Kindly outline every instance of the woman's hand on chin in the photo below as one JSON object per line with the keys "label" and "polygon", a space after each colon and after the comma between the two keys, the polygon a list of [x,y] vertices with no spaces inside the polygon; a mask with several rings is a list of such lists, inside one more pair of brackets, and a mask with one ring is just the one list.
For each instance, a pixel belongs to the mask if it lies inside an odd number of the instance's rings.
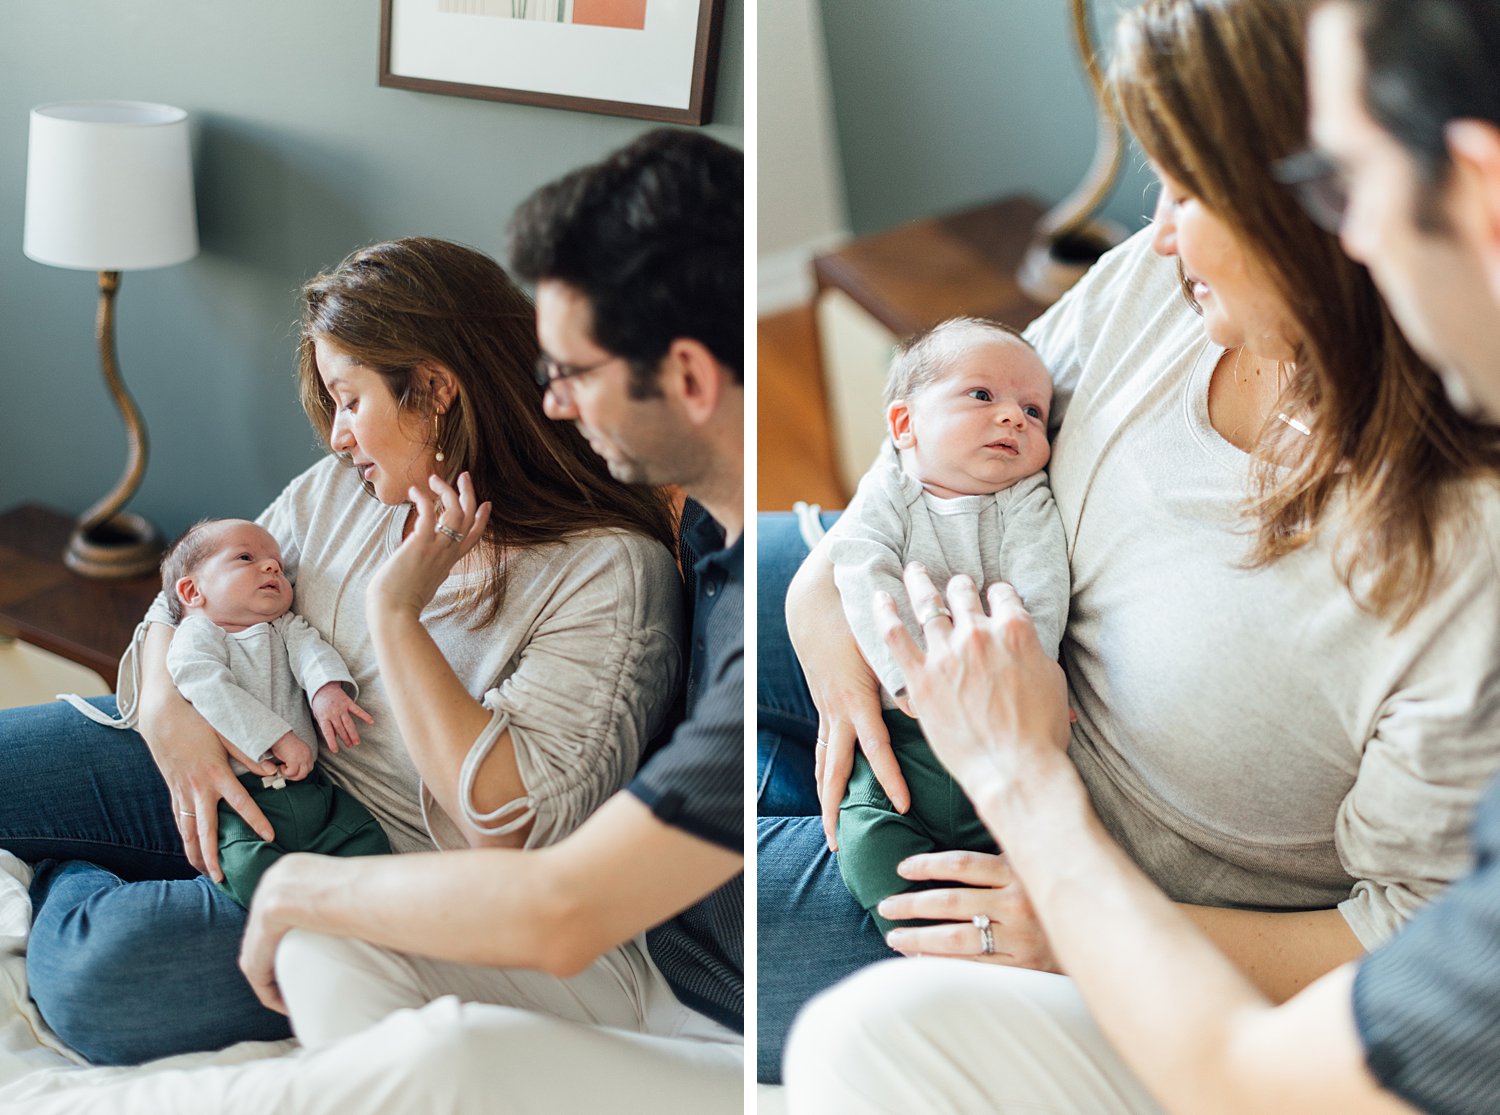
{"label": "woman's hand on chin", "polygon": [[367,606],[373,611],[420,615],[457,562],[478,546],[490,517],[491,503],[476,504],[472,481],[467,471],[459,476],[456,489],[434,474],[428,480],[432,496],[415,486],[408,490],[417,515],[414,524],[400,546],[372,578],[367,589]]}
{"label": "woman's hand on chin", "polygon": [[[911,891],[886,898],[879,906],[879,914],[892,920],[927,919],[940,924],[894,928],[886,939],[891,948],[906,955],[946,956],[1051,972],[1062,972],[1025,891],[1003,855],[964,851],[952,851],[912,856],[897,866],[902,877],[914,881],[943,881],[961,884],[957,887]],[[980,927],[986,917],[993,953],[983,953],[984,934]]]}

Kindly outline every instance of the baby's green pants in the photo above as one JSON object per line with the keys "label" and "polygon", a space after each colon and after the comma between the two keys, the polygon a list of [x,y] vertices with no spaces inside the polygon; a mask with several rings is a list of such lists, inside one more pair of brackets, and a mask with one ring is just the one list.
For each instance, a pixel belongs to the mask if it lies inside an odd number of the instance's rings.
{"label": "baby's green pants", "polygon": [[245,774],[238,777],[269,820],[275,832],[274,842],[263,841],[239,815],[221,801],[218,809],[220,866],[225,877],[219,888],[248,909],[252,895],[263,873],[281,856],[297,851],[344,856],[386,854],[391,851],[386,835],[366,807],[346,791],[334,786],[317,767],[301,782],[288,781],[283,789],[265,788],[259,775]]}
{"label": "baby's green pants", "polygon": [[896,812],[863,754],[859,753],[839,812],[837,861],[847,887],[885,933],[896,925],[931,924],[924,920],[892,922],[875,913],[875,908],[884,897],[909,890],[947,884],[914,883],[897,874],[896,866],[905,858],[919,853],[957,849],[996,852],[997,846],[961,789],[931,751],[917,721],[898,710],[886,710],[883,715],[890,734],[891,744],[910,792],[911,807],[905,815]]}

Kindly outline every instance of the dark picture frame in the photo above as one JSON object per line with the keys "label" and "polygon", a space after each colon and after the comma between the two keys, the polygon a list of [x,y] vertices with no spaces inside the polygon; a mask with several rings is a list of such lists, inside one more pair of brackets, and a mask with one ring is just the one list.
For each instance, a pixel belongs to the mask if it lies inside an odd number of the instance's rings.
{"label": "dark picture frame", "polygon": [[[711,119],[714,86],[726,0],[697,0],[690,71],[676,58],[677,68],[685,71],[683,86],[674,91],[672,104],[654,103],[650,100],[614,99],[526,87],[526,80],[498,72],[505,67],[497,64],[494,81],[452,80],[442,73],[447,64],[439,59],[411,69],[424,69],[425,73],[395,72],[393,58],[401,58],[402,36],[425,35],[430,56],[444,53],[443,43],[433,42],[433,30],[403,31],[398,7],[432,6],[432,0],[381,0],[379,85],[430,93],[628,117],[673,124],[702,125]],[[493,34],[538,38],[538,31],[556,41],[556,26],[488,16],[471,16],[481,21],[483,28]],[[628,85],[628,72],[631,62],[630,41],[624,38],[610,63],[621,68],[622,83]],[[627,36],[646,33],[605,27],[604,33]],[[566,65],[558,65],[550,76],[565,83]],[[462,19],[453,21],[453,34],[462,35],[466,25]],[[678,8],[695,0],[678,0],[671,7]],[[674,12],[672,17],[681,20],[690,17]],[[589,27],[583,30],[595,34],[601,29]]]}

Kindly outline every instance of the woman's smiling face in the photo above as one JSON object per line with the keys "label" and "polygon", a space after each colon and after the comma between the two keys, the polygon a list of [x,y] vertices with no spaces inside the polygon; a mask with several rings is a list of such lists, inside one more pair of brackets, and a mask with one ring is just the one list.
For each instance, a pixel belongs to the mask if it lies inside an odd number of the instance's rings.
{"label": "woman's smiling face", "polygon": [[359,363],[327,339],[318,336],[314,345],[319,376],[335,406],[329,440],[331,449],[347,456],[382,504],[393,505],[405,502],[412,485],[427,490],[427,480],[437,469],[434,446],[430,437],[430,424],[399,407],[384,379],[376,371]]}
{"label": "woman's smiling face", "polygon": [[1203,315],[1204,329],[1210,340],[1226,348],[1244,345],[1252,354],[1274,360],[1290,361],[1296,358],[1295,326],[1287,309],[1275,290],[1268,272],[1227,223],[1169,176],[1158,171],[1161,186],[1153,221],[1153,248],[1160,256],[1177,258]]}

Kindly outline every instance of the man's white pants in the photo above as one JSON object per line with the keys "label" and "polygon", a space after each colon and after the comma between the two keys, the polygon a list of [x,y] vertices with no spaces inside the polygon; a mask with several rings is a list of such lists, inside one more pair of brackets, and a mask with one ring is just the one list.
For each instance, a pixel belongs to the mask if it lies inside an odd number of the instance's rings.
{"label": "man's white pants", "polygon": [[888,961],[868,968],[812,1000],[799,1016],[789,1037],[784,1069],[792,1115],[872,1115],[878,1113],[953,1115],[988,1112],[1022,1115],[1161,1115],[1161,1110],[1113,1050],[1089,1014],[1071,979],[1062,976],[958,960],[917,958]]}
{"label": "man's white pants", "polygon": [[392,1076],[420,1078],[456,1110],[521,1112],[628,1111],[739,1112],[743,1101],[743,1046],[740,1036],[680,1003],[638,939],[612,950],[568,980],[537,971],[491,969],[408,956],[362,942],[293,930],[277,952],[277,977],[299,1041],[314,1054],[349,1044],[364,1047],[387,1018],[415,1009],[448,1035],[434,1064],[390,1050],[402,1065]]}
{"label": "man's white pants", "polygon": [[500,972],[407,957],[360,942],[294,931],[277,952],[277,974],[305,1050],[290,1056],[242,1064],[157,1072],[99,1086],[64,1088],[28,1104],[28,1115],[58,1115],[103,1111],[148,1115],[223,1113],[230,1115],[350,1115],[354,1113],[433,1113],[437,1115],[657,1115],[736,1115],[744,1109],[743,1044],[740,1036],[680,1004],[642,946],[634,941],[608,954],[569,981],[535,972]]}

